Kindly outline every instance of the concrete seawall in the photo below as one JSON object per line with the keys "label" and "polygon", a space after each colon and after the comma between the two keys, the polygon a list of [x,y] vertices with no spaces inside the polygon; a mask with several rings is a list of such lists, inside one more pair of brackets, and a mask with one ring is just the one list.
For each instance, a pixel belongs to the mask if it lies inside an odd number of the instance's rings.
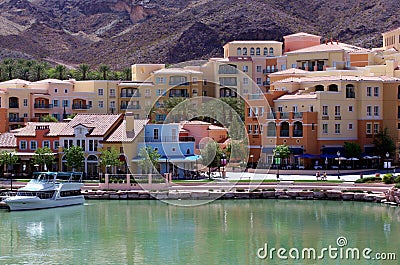
{"label": "concrete seawall", "polygon": [[[375,202],[379,203],[384,202],[393,205],[399,205],[399,203],[389,201],[386,193],[377,193],[365,192],[358,190],[354,191],[326,190],[298,190],[249,190],[237,189],[228,192],[214,191],[171,191],[154,191],[152,192],[146,191],[84,191],[83,193],[86,199],[90,200],[94,199],[103,200],[149,200],[153,199],[168,200],[214,200],[218,199],[222,200],[229,199],[273,199],[316,200],[356,201]],[[394,191],[395,197],[400,198],[400,191]]]}

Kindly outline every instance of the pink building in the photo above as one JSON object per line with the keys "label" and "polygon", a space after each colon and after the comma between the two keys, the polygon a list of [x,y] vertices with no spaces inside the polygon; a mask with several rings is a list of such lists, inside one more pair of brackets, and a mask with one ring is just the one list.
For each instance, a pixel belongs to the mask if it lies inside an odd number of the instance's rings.
{"label": "pink building", "polygon": [[227,144],[228,136],[228,132],[226,128],[220,127],[207,122],[199,121],[187,121],[182,123],[182,130],[187,131],[188,135],[194,137],[195,141],[195,153],[198,154],[200,153],[200,149],[204,147],[204,146],[210,138],[219,144],[222,149],[226,148]]}

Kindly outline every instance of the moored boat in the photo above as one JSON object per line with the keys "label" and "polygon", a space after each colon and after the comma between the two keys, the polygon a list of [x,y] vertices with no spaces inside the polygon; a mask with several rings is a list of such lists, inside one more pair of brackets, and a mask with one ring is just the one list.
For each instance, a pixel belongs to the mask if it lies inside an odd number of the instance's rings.
{"label": "moored boat", "polygon": [[26,186],[19,189],[18,190],[15,196],[11,196],[4,199],[3,202],[6,203],[11,211],[18,210],[27,210],[51,208],[74,205],[83,204],[85,200],[83,195],[81,193],[81,187],[83,186],[82,179],[82,173],[78,172],[35,172],[33,178]]}

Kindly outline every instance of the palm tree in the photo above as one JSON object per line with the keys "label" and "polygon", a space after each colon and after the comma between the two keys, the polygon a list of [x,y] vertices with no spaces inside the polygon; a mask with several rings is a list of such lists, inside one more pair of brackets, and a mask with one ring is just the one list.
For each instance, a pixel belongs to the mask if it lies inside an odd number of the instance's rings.
{"label": "palm tree", "polygon": [[63,80],[65,69],[66,71],[66,67],[63,65],[57,65],[55,68],[56,71],[58,75],[58,79],[61,80]]}
{"label": "palm tree", "polygon": [[86,80],[88,72],[89,72],[90,66],[87,64],[80,64],[78,68],[78,70],[81,74],[82,76],[82,80]]}
{"label": "palm tree", "polygon": [[3,61],[3,62],[5,66],[5,69],[8,75],[8,79],[11,80],[13,79],[13,74],[15,63],[14,59],[8,58]]}
{"label": "palm tree", "polygon": [[131,80],[131,69],[128,67],[127,67],[123,69],[123,73],[124,73],[125,80]]}
{"label": "palm tree", "polygon": [[44,70],[46,69],[47,65],[48,64],[39,62],[35,64],[34,67],[33,66],[36,76],[35,80],[38,81],[42,79]]}
{"label": "palm tree", "polygon": [[110,69],[110,67],[108,65],[102,64],[99,67],[99,71],[101,72],[103,76],[103,80],[107,80],[107,74]]}

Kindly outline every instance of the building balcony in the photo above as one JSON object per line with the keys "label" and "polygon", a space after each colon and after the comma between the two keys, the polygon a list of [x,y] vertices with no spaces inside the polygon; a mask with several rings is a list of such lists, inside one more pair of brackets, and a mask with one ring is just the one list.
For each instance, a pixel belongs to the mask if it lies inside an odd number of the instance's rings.
{"label": "building balcony", "polygon": [[131,110],[131,109],[136,110],[141,109],[141,106],[139,105],[123,105],[119,108],[122,110],[128,110],[126,109]]}
{"label": "building balcony", "polygon": [[303,137],[303,130],[294,130],[293,133],[293,137]]}
{"label": "building balcony", "polygon": [[86,110],[91,108],[92,107],[91,105],[81,104],[73,104],[72,107],[72,109],[77,110]]}
{"label": "building balcony", "polygon": [[53,108],[53,104],[49,104],[35,103],[34,106],[35,109],[48,109]]}
{"label": "building balcony", "polygon": [[141,97],[141,93],[137,92],[133,93],[128,93],[122,92],[121,94],[120,92],[120,97],[123,98],[132,98],[132,97],[134,98]]}
{"label": "building balcony", "polygon": [[278,72],[278,69],[276,68],[272,69],[263,69],[263,74],[270,74],[271,73]]}
{"label": "building balcony", "polygon": [[280,137],[289,137],[289,130],[281,130],[280,133]]}
{"label": "building balcony", "polygon": [[9,104],[9,108],[19,108],[19,104],[14,103],[10,103],[12,104]]}
{"label": "building balcony", "polygon": [[289,119],[289,112],[280,112],[279,115],[279,119]]}
{"label": "building balcony", "polygon": [[267,115],[267,119],[276,119],[276,113],[274,112],[268,112]]}
{"label": "building balcony", "polygon": [[190,136],[180,136],[182,137],[174,136],[161,136],[156,139],[153,137],[146,137],[144,138],[145,142],[195,142],[195,141],[194,137]]}
{"label": "building balcony", "polygon": [[303,117],[303,113],[301,112],[293,112],[292,115],[293,119],[302,119]]}
{"label": "building balcony", "polygon": [[14,117],[10,117],[9,120],[10,123],[17,123],[24,122],[24,118]]}

